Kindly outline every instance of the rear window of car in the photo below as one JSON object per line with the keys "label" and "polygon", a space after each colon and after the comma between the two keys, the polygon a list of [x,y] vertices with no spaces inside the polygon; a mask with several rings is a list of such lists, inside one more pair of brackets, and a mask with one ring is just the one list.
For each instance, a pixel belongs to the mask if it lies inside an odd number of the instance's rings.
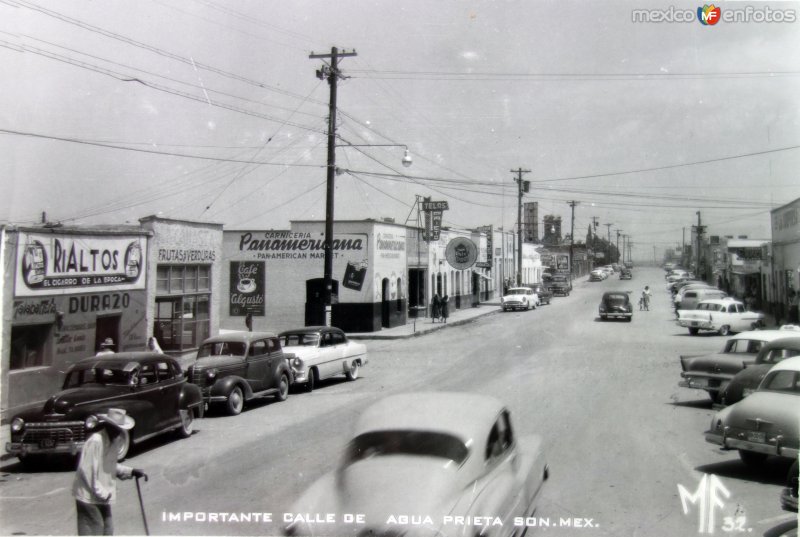
{"label": "rear window of car", "polygon": [[347,451],[347,458],[348,464],[375,457],[398,455],[407,455],[425,457],[432,457],[450,460],[460,465],[465,461],[470,452],[464,443],[456,437],[443,433],[427,431],[387,430],[366,433],[358,436],[350,444]]}
{"label": "rear window of car", "polygon": [[605,299],[607,303],[614,304],[623,304],[627,303],[628,296],[625,294],[608,294]]}
{"label": "rear window of car", "polygon": [[769,351],[761,357],[760,363],[769,363],[773,364],[781,361],[784,359],[800,355],[800,350],[792,349],[785,349],[777,348]]}
{"label": "rear window of car", "polygon": [[798,380],[798,373],[794,371],[786,370],[771,373],[765,378],[760,387],[760,391],[774,391],[800,394],[800,383]]}

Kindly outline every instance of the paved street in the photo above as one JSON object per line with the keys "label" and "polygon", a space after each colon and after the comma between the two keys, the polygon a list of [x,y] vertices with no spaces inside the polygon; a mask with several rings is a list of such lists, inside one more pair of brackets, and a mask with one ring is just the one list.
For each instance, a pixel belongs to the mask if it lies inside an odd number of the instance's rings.
{"label": "paved street", "polygon": [[[735,452],[721,452],[702,438],[713,414],[706,393],[679,388],[679,354],[718,351],[725,339],[715,335],[690,336],[675,324],[661,269],[636,268],[633,281],[619,281],[616,276],[600,283],[579,282],[570,297],[561,297],[535,311],[487,315],[465,324],[409,339],[367,341],[370,362],[356,382],[333,380],[311,393],[296,393],[283,403],[265,402],[251,406],[239,417],[211,416],[196,423],[196,433],[188,441],[162,437],[135,450],[126,463],[146,470],[151,480],[141,484],[151,534],[185,535],[279,534],[283,514],[313,480],[333,467],[348,439],[355,419],[365,406],[391,393],[411,391],[466,391],[492,395],[508,403],[518,435],[537,433],[544,438],[551,472],[536,514],[540,521],[557,526],[560,519],[580,519],[585,528],[563,527],[538,528],[530,534],[628,536],[670,536],[698,534],[698,507],[683,515],[678,485],[694,493],[704,473],[717,475],[730,493],[715,523],[721,529],[725,516],[737,521],[739,532],[760,535],[794,517],[780,510],[778,499],[789,465],[774,459],[761,472],[743,466]],[[5,534],[71,534],[75,532],[74,508],[69,489],[73,473],[67,469],[30,473],[8,460],[0,484],[0,513]],[[632,323],[599,321],[596,308],[603,290],[630,289],[636,296],[647,283],[655,290],[650,312],[635,311]],[[134,483],[122,482],[114,511],[117,534],[144,533]],[[271,513],[273,522],[169,522],[169,513]]]}

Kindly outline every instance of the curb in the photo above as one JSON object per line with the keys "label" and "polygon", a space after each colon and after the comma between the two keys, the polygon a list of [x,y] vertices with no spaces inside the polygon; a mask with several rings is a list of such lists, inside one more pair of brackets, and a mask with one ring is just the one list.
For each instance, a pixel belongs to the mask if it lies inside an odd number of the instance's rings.
{"label": "curb", "polygon": [[393,340],[406,339],[423,336],[452,326],[459,326],[473,322],[483,317],[500,313],[500,309],[494,310],[493,310],[470,317],[470,318],[454,321],[447,323],[443,323],[439,326],[430,326],[413,333],[392,335],[391,334],[383,335],[378,333],[374,334],[347,334],[348,339],[357,340]]}

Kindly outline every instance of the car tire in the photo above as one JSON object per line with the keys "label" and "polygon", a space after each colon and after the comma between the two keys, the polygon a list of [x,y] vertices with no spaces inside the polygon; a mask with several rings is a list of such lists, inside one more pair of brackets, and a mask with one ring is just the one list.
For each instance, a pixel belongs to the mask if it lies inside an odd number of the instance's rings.
{"label": "car tire", "polygon": [[193,434],[194,411],[191,409],[179,409],[180,425],[177,430],[179,437],[184,438],[188,438]]}
{"label": "car tire", "polygon": [[632,317],[627,317],[626,320],[626,322],[632,322]]}
{"label": "car tire", "polygon": [[287,400],[289,393],[289,388],[291,384],[289,377],[286,373],[282,373],[279,380],[278,387],[278,391],[275,396],[276,400],[281,402]]}
{"label": "car tire", "polygon": [[698,334],[699,333],[699,329],[697,328],[689,328],[688,330],[690,335],[694,336]]}
{"label": "car tire", "polygon": [[311,368],[308,372],[308,377],[307,381],[304,386],[305,391],[310,393],[315,389],[318,382],[318,374],[315,368]]}
{"label": "car tire", "polygon": [[347,380],[352,381],[356,380],[358,378],[359,374],[360,365],[359,365],[358,361],[353,361],[351,364],[350,370],[346,372],[346,376]]}
{"label": "car tire", "polygon": [[747,451],[743,450],[739,450],[739,455],[741,460],[748,466],[759,467],[765,462],[767,458],[766,454]]}
{"label": "car tire", "polygon": [[130,449],[131,441],[131,436],[133,432],[133,429],[125,431],[124,429],[122,432],[122,441],[118,450],[117,455],[117,461],[123,461],[127,456]]}
{"label": "car tire", "polygon": [[240,386],[234,386],[228,397],[226,405],[226,411],[228,415],[237,415],[242,412],[244,405],[244,397],[243,392]]}
{"label": "car tire", "polygon": [[728,325],[722,325],[718,331],[718,333],[722,336],[728,336],[730,333],[730,326]]}

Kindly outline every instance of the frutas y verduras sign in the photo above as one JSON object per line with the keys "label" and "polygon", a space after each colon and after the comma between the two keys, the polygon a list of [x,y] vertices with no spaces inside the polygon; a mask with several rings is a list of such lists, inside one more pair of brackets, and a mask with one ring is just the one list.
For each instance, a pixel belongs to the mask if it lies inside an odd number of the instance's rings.
{"label": "frutas y verduras sign", "polygon": [[15,297],[70,294],[77,292],[84,293],[97,291],[144,289],[146,281],[144,275],[146,264],[146,238],[142,236],[100,236],[48,234],[20,232],[17,251],[17,276],[15,280]]}

